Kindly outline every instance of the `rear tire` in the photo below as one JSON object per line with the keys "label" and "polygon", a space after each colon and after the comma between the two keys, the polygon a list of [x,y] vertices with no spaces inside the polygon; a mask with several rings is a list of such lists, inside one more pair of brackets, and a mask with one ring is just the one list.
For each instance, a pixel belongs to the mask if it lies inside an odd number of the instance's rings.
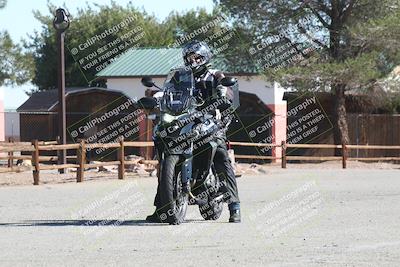
{"label": "rear tire", "polygon": [[204,205],[199,205],[199,210],[202,216],[205,220],[217,220],[221,216],[223,209],[223,203],[222,201],[214,202],[216,201],[211,201]]}
{"label": "rear tire", "polygon": [[161,169],[160,190],[160,196],[161,208],[157,210],[158,215],[162,221],[171,224],[179,224],[183,222],[185,217],[188,203],[188,196],[182,192],[181,177],[181,169],[178,165],[180,157],[176,155],[169,155],[164,159],[163,165]]}

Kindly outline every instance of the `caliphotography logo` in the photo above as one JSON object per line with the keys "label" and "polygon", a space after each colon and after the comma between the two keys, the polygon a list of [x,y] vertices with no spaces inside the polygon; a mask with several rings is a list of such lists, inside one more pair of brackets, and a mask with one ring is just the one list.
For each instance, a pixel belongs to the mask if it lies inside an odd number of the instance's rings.
{"label": "caliphotography logo", "polygon": [[78,43],[73,41],[67,42],[67,46],[73,58],[79,67],[82,74],[89,83],[96,79],[96,74],[100,73],[100,72],[113,62],[122,57],[131,50],[138,47],[146,35],[145,29],[139,24],[137,22],[138,17],[134,14],[126,17],[97,34],[92,35],[82,42]]}
{"label": "caliphotography logo", "polygon": [[211,266],[400,266],[399,212],[400,208],[400,10],[399,0],[287,0],[265,1],[204,0],[200,1],[124,0],[0,0],[0,266]]}
{"label": "caliphotography logo", "polygon": [[268,244],[278,240],[282,236],[295,230],[305,224],[310,223],[310,219],[316,216],[322,210],[323,198],[318,188],[316,181],[307,181],[302,185],[289,192],[283,194],[273,201],[269,202],[250,214],[249,218],[251,222],[255,224],[255,229],[260,232],[260,233]]}

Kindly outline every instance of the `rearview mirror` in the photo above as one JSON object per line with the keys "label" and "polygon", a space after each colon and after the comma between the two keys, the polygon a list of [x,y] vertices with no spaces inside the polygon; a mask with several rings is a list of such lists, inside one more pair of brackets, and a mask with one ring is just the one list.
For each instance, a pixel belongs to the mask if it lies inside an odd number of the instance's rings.
{"label": "rearview mirror", "polygon": [[220,83],[224,86],[225,86],[229,87],[234,85],[234,83],[235,85],[237,81],[236,78],[232,77],[224,77],[221,81]]}
{"label": "rearview mirror", "polygon": [[144,86],[149,87],[153,87],[154,85],[154,83],[151,77],[149,76],[144,76],[143,78],[142,76],[141,82]]}

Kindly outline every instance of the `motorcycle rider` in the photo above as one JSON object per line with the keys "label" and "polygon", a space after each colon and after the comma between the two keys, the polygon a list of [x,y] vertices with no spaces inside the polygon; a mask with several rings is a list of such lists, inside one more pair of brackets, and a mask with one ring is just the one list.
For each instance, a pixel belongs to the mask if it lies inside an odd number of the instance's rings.
{"label": "motorcycle rider", "polygon": [[[210,62],[212,55],[210,48],[205,42],[195,41],[191,41],[183,47],[182,53],[185,66],[191,68],[196,82],[196,87],[204,100],[206,105],[216,100],[221,99],[226,100],[219,102],[231,104],[232,96],[230,88],[225,87],[220,84],[221,80],[225,77],[221,71],[210,68]],[[222,189],[230,212],[229,222],[237,223],[241,221],[240,208],[240,203],[236,179],[230,159],[228,154],[227,147],[226,131],[230,121],[224,120],[219,136],[217,138],[218,145],[214,159],[214,166],[217,173],[225,185]],[[228,106],[223,104],[214,110],[214,115],[217,120],[221,121],[221,114]],[[156,211],[152,214],[145,219],[151,222],[160,222]],[[154,203],[157,208],[158,196],[158,192]]]}

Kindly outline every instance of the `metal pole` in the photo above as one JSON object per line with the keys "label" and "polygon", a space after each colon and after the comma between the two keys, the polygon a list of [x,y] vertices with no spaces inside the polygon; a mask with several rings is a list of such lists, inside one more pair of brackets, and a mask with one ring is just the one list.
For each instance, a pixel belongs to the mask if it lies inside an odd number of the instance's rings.
{"label": "metal pole", "polygon": [[[65,93],[65,67],[64,44],[64,32],[59,31],[57,32],[58,44],[58,100],[59,104],[58,109],[59,133],[61,144],[66,144],[66,116]],[[59,157],[59,164],[66,164],[66,150],[60,150]],[[59,169],[59,173],[65,173],[65,169]]]}

